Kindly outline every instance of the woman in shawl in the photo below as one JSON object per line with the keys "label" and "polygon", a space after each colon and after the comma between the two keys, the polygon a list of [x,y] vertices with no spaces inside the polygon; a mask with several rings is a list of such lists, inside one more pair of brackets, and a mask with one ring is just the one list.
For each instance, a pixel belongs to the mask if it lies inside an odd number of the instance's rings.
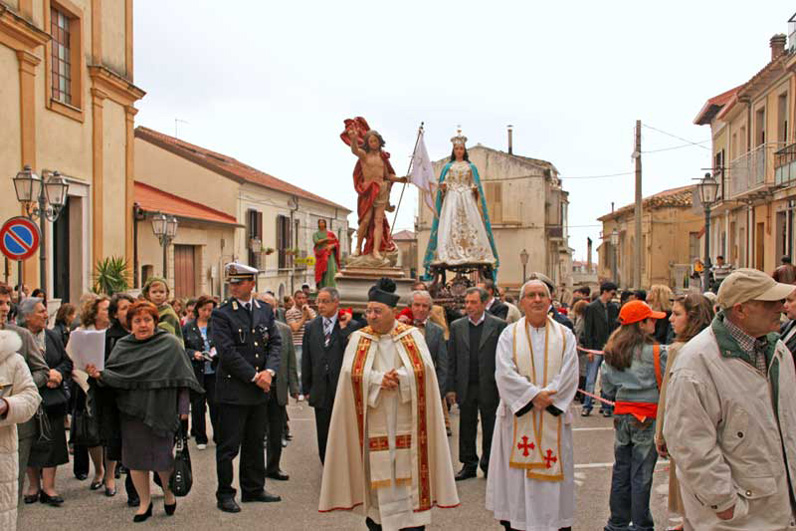
{"label": "woman in shawl", "polygon": [[142,291],[146,299],[157,307],[159,315],[157,322],[158,328],[175,335],[182,341],[182,328],[179,317],[168,301],[170,291],[165,279],[158,277],[150,277],[145,284]]}
{"label": "woman in shawl", "polygon": [[175,434],[180,427],[180,420],[187,420],[189,403],[189,391],[203,392],[193,372],[181,342],[175,336],[157,328],[158,310],[152,303],[139,300],[128,309],[127,318],[132,334],[118,340],[103,372],[90,365],[86,367],[86,372],[100,384],[115,389],[118,408],[121,414],[122,462],[131,472],[134,484],[140,499],[140,505],[133,522],[142,522],[152,515],[149,475],[149,471],[156,471],[160,478],[164,494],[164,507],[167,515],[173,515],[176,509],[176,498],[168,487],[174,459],[172,451]]}
{"label": "woman in shawl", "polygon": [[483,191],[476,166],[470,162],[465,144],[467,139],[459,131],[458,135],[451,139],[453,146],[450,162],[444,166],[439,179],[439,186],[435,206],[435,216],[423,264],[426,271],[426,278],[432,279],[431,266],[488,265],[495,272],[499,264]]}
{"label": "woman in shawl", "polygon": [[339,242],[335,234],[327,229],[327,225],[325,219],[318,219],[318,230],[313,236],[314,248],[314,252],[316,260],[315,269],[315,281],[319,290],[324,287],[336,287],[335,276],[339,268],[340,247]]}

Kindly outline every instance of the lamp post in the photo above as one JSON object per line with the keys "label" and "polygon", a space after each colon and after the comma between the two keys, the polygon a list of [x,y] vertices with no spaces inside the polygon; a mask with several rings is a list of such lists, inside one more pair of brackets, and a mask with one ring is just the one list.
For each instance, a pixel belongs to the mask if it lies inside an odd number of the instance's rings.
{"label": "lamp post", "polygon": [[30,219],[39,219],[40,239],[39,251],[40,259],[40,288],[47,294],[46,247],[46,238],[45,221],[55,222],[66,204],[69,184],[61,176],[58,171],[52,172],[45,170],[42,175],[49,174],[49,178],[45,179],[34,172],[29,165],[25,165],[22,169],[13,179],[17,199],[25,209]]}
{"label": "lamp post", "polygon": [[705,213],[705,255],[703,277],[703,293],[710,289],[709,278],[711,266],[710,251],[710,212],[712,204],[716,202],[718,192],[719,184],[710,173],[706,173],[703,179],[699,182],[698,187],[699,194]]}
{"label": "lamp post", "polygon": [[163,278],[167,279],[167,250],[170,243],[175,239],[178,226],[178,220],[173,216],[168,216],[162,213],[159,213],[152,217],[152,225],[153,231],[163,249]]}
{"label": "lamp post", "polygon": [[520,254],[520,258],[523,270],[523,284],[525,284],[527,277],[526,273],[527,269],[528,259],[529,261],[529,255],[525,248],[523,249]]}
{"label": "lamp post", "polygon": [[618,260],[618,254],[619,234],[618,230],[615,226],[610,235],[610,241],[613,252],[612,255],[612,278],[614,282],[618,284],[617,264]]}

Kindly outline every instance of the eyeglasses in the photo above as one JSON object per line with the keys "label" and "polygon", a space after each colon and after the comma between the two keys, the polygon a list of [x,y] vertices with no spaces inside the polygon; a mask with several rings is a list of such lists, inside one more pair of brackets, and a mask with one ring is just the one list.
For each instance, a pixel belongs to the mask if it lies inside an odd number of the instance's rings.
{"label": "eyeglasses", "polygon": [[369,308],[364,311],[365,315],[371,314],[375,315],[377,318],[385,313],[385,310],[380,308]]}

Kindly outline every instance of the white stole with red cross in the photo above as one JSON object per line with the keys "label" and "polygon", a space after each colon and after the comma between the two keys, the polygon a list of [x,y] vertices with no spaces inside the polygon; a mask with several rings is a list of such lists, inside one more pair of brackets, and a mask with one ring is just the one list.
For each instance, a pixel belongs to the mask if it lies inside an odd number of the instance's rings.
{"label": "white stole with red cross", "polygon": [[[520,417],[514,416],[513,445],[509,464],[511,468],[525,469],[528,478],[546,481],[563,481],[564,477],[561,459],[561,434],[564,414],[556,416],[535,407]],[[519,373],[541,390],[545,389],[561,369],[566,345],[565,332],[562,326],[548,317],[545,327],[544,352],[535,352],[531,335],[531,327],[524,317],[515,325],[513,331],[513,359]]]}

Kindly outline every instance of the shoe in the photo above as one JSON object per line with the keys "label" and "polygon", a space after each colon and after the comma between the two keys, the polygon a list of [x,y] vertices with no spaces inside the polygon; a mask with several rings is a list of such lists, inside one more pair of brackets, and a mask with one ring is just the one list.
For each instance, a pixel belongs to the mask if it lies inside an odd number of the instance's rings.
{"label": "shoe", "polygon": [[488,475],[488,468],[482,468],[482,471],[485,479],[487,479]]}
{"label": "shoe", "polygon": [[305,398],[304,394],[299,394],[298,401],[300,402],[305,400]]}
{"label": "shoe", "polygon": [[280,502],[282,497],[267,492],[264,490],[260,492],[255,494],[242,494],[242,502],[264,502],[268,503],[273,502]]}
{"label": "shoe", "polygon": [[176,498],[173,504],[166,504],[164,501],[164,508],[166,515],[171,516],[175,513],[177,505],[177,503]]}
{"label": "shoe", "polygon": [[293,436],[291,432],[290,431],[286,431],[284,434],[284,438],[289,441],[291,441],[293,440]]}
{"label": "shoe", "polygon": [[226,499],[217,501],[217,506],[221,511],[229,513],[237,513],[241,512],[241,507],[237,504],[233,498]]}
{"label": "shoe", "polygon": [[27,504],[31,504],[35,503],[39,500],[40,492],[37,492],[33,494],[25,494],[23,498],[24,503]]}
{"label": "shoe", "polygon": [[114,497],[117,493],[117,492],[116,488],[110,488],[106,487],[104,492],[105,496],[110,497]]}
{"label": "shoe", "polygon": [[581,415],[583,417],[589,417],[591,413],[591,410],[583,409],[582,408]]}
{"label": "shoe", "polygon": [[119,479],[121,478],[121,474],[120,467],[117,466],[114,476],[115,479]]}
{"label": "shoe", "polygon": [[75,474],[75,478],[80,481],[83,481],[87,479],[87,474]]}
{"label": "shoe", "polygon": [[281,481],[285,481],[289,480],[289,475],[281,470],[282,469],[280,469],[275,472],[267,473],[266,476],[268,478]]}
{"label": "shoe", "polygon": [[446,433],[448,437],[451,437],[452,435],[452,429],[450,427],[446,427]]}
{"label": "shoe", "polygon": [[477,477],[477,467],[472,467],[464,466],[455,476],[455,480],[460,481],[468,479]]}
{"label": "shoe", "polygon": [[288,446],[289,442],[286,438],[283,437],[281,441],[281,444],[283,448],[286,448]]}
{"label": "shoe", "polygon": [[607,410],[605,410],[601,412],[601,413],[603,417],[608,418],[612,417],[612,412]]}
{"label": "shoe", "polygon": [[145,513],[139,514],[134,515],[133,522],[136,523],[140,523],[145,521],[152,516],[152,512],[153,508],[152,502],[151,501]]}
{"label": "shoe", "polygon": [[199,443],[201,444],[197,444],[197,449],[200,450],[205,450],[207,446],[205,443]]}
{"label": "shoe", "polygon": [[60,495],[55,495],[51,496],[42,490],[39,495],[39,499],[42,504],[46,504],[55,507],[59,507],[64,503],[64,499]]}
{"label": "shoe", "polygon": [[127,505],[130,507],[139,507],[140,505],[140,498],[136,497],[129,497],[127,501]]}
{"label": "shoe", "polygon": [[101,481],[92,481],[92,483],[90,485],[90,490],[96,490],[100,489],[103,485],[103,482]]}

